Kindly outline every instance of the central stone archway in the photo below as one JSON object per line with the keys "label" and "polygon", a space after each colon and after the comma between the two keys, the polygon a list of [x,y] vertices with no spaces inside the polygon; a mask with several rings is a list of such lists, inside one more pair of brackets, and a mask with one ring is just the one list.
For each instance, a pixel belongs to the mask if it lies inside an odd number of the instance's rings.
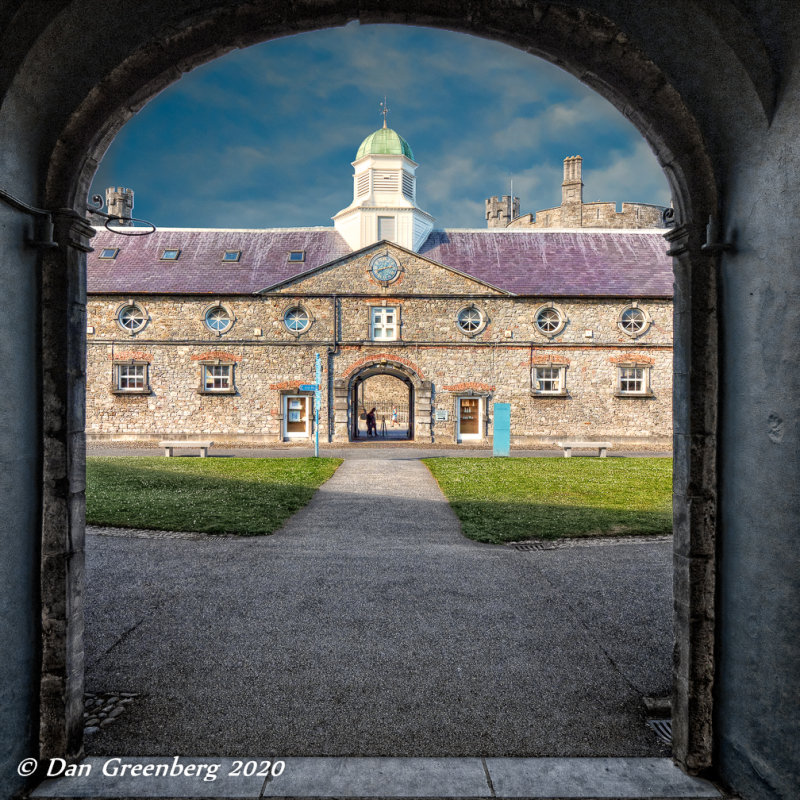
{"label": "central stone archway", "polygon": [[333,442],[353,441],[358,438],[358,426],[359,406],[357,396],[359,389],[369,378],[381,375],[390,376],[403,382],[408,386],[409,396],[409,439],[424,443],[432,441],[431,414],[432,383],[424,379],[419,369],[406,359],[386,354],[378,354],[362,359],[346,371],[344,377],[334,380],[334,411]]}

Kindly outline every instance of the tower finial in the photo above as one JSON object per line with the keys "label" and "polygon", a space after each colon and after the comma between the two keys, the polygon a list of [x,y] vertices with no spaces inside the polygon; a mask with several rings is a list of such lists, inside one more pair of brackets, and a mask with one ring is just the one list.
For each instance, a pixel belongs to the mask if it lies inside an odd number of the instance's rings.
{"label": "tower finial", "polygon": [[381,112],[383,116],[383,128],[386,129],[387,127],[387,115],[389,110],[387,104],[386,97],[384,97],[384,100],[380,103],[382,111]]}

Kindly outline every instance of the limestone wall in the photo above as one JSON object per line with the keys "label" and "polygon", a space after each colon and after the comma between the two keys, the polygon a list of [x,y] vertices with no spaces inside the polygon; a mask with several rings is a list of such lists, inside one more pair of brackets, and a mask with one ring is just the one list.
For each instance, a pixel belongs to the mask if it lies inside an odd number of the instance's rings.
{"label": "limestone wall", "polygon": [[664,227],[661,218],[663,207],[655,205],[638,203],[622,203],[622,210],[618,212],[615,202],[591,202],[587,203],[568,203],[560,206],[538,211],[534,214],[525,214],[512,221],[507,228],[587,228],[620,229],[658,228]]}
{"label": "limestone wall", "polygon": [[[194,435],[244,441],[278,441],[283,437],[283,397],[314,381],[314,353],[321,352],[325,369],[320,417],[321,440],[326,441],[333,433],[333,380],[353,381],[370,358],[400,364],[419,382],[430,382],[433,423],[430,427],[434,441],[454,442],[457,398],[470,394],[479,396],[490,412],[484,416],[484,435],[491,438],[491,402],[509,402],[512,407],[512,435],[517,443],[543,443],[565,437],[606,438],[619,441],[668,443],[671,432],[672,305],[666,300],[638,301],[652,321],[645,333],[634,340],[618,329],[617,320],[626,300],[563,299],[553,304],[542,298],[477,297],[472,302],[486,317],[486,326],[473,337],[459,331],[454,321],[464,299],[427,297],[399,298],[337,298],[337,348],[328,356],[334,337],[332,298],[295,296],[200,298],[98,296],[90,298],[88,316],[88,352],[87,430],[90,438],[133,439]],[[369,308],[384,301],[401,308],[401,342],[369,342]],[[628,398],[615,395],[619,363],[644,364],[653,394]],[[148,392],[140,394],[114,394],[114,365],[123,362],[147,365]],[[553,363],[564,367],[565,393],[557,398],[533,393],[531,366]],[[228,394],[205,394],[200,391],[202,363],[232,364],[235,392]],[[147,311],[147,324],[135,335],[124,332],[115,319],[117,308],[131,299]],[[536,330],[535,313],[543,305],[555,305],[565,316],[566,326],[551,339]],[[202,320],[205,308],[219,300],[235,317],[234,325],[222,336],[209,331]],[[282,321],[283,310],[294,303],[310,310],[313,321],[306,334],[290,335]],[[370,378],[367,392],[397,389],[406,403],[404,384],[394,378]]]}

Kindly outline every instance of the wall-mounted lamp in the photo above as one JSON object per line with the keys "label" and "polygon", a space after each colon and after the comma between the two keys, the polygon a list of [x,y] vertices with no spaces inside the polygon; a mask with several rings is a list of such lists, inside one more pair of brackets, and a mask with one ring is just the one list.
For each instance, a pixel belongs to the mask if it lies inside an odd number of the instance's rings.
{"label": "wall-mounted lamp", "polygon": [[735,248],[732,243],[724,243],[719,241],[719,232],[717,223],[713,216],[709,216],[709,221],[706,227],[706,243],[701,246],[701,250],[707,252],[714,252],[731,251]]}
{"label": "wall-mounted lamp", "polygon": [[33,217],[35,221],[35,238],[27,237],[25,241],[32,246],[44,248],[53,248],[59,246],[53,239],[54,226],[51,212],[28,205],[4,190],[0,189],[0,199],[8,205]]}

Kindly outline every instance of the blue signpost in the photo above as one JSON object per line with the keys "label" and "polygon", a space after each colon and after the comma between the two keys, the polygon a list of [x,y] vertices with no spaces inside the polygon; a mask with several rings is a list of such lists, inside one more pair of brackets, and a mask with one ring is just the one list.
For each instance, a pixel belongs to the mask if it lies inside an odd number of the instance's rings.
{"label": "blue signpost", "polygon": [[316,382],[315,395],[315,457],[319,457],[319,410],[321,402],[321,386],[322,374],[321,357],[320,353],[316,353],[315,360],[315,378]]}
{"label": "blue signpost", "polygon": [[510,403],[493,403],[493,428],[494,432],[493,441],[493,456],[510,456]]}

